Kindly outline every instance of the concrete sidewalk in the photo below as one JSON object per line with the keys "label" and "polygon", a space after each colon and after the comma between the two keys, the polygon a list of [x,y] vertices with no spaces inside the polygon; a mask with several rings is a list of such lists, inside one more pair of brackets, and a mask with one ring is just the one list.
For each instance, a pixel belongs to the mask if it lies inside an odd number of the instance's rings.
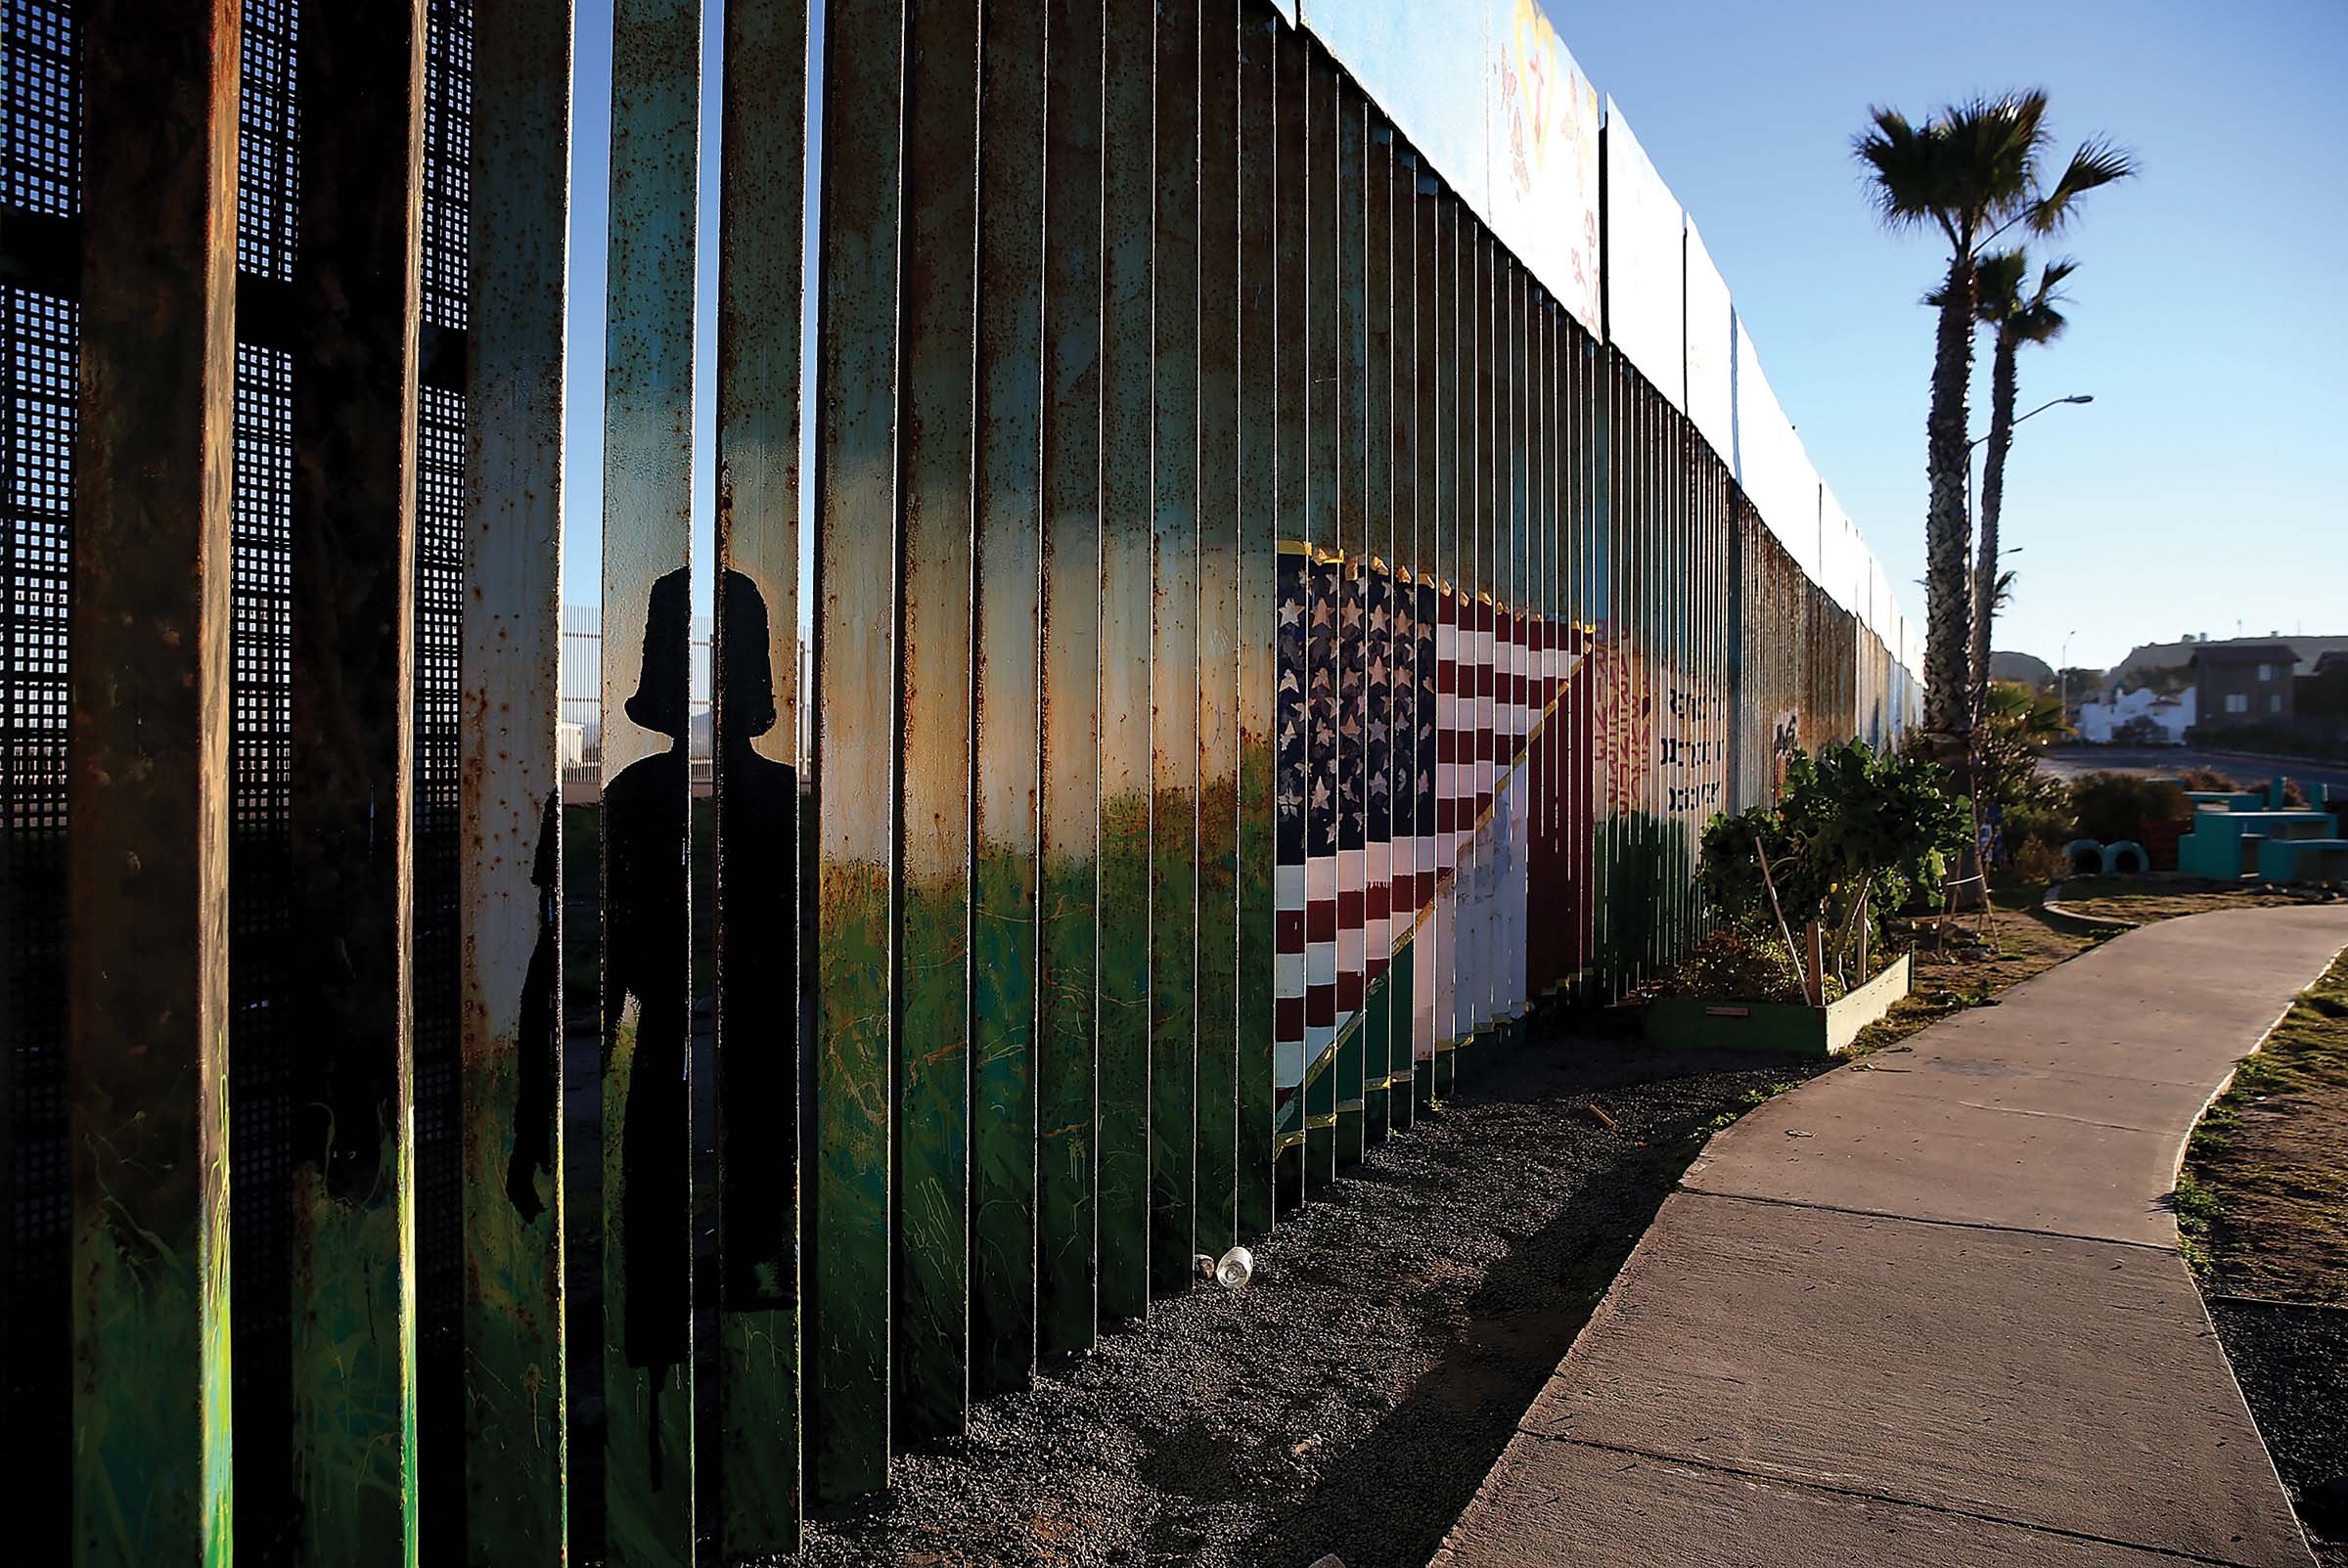
{"label": "concrete sidewalk", "polygon": [[2348,908],[2234,911],[2153,925],[2114,940],[1863,1063],[1772,1100],[1717,1138],[1671,1196],[1435,1559],[1440,1568],[1563,1565],[2144,1565],[2189,1561],[2261,1568],[2313,1562],[2181,1256],[2167,1203],[2184,1140],[2235,1064],[2348,941]]}

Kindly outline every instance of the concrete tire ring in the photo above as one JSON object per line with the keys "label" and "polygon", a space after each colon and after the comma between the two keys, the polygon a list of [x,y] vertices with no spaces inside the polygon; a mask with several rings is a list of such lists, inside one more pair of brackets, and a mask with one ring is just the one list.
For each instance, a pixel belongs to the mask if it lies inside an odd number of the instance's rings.
{"label": "concrete tire ring", "polygon": [[2093,839],[2081,838],[2072,841],[2063,848],[2063,861],[2067,872],[2072,874],[2092,875],[2100,874],[2106,867],[2105,851],[2102,846]]}
{"label": "concrete tire ring", "polygon": [[2148,853],[2136,841],[2119,841],[2103,848],[2101,852],[2101,869],[2105,874],[2124,875],[2141,875],[2149,871]]}

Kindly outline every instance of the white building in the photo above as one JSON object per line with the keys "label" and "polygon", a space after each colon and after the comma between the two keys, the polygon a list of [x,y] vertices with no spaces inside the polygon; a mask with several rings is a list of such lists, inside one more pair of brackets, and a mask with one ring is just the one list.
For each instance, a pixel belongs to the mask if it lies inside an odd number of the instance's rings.
{"label": "white building", "polygon": [[2078,710],[2078,727],[2082,739],[2092,743],[2112,743],[2126,729],[2147,720],[2157,733],[2157,737],[2145,736],[2155,743],[2183,745],[2187,731],[2195,723],[2196,692],[2190,687],[2177,695],[2158,695],[2148,689],[2105,693],[2103,699],[2080,703]]}

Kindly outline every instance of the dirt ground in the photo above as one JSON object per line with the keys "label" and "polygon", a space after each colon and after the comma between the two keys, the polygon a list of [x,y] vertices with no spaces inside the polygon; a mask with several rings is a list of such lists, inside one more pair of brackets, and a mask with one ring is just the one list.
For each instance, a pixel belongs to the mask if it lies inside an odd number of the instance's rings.
{"label": "dirt ground", "polygon": [[2304,1520],[2324,1544],[2325,1563],[2348,1566],[2348,959],[2343,959],[2296,1003],[2211,1108],[2190,1141],[2176,1198],[2181,1233],[2249,1404]]}
{"label": "dirt ground", "polygon": [[2190,1141],[2179,1200],[2204,1284],[2213,1292],[2348,1307],[2348,960],[2344,960],[2296,1003],[2211,1108]]}
{"label": "dirt ground", "polygon": [[[801,1562],[809,1565],[1203,1564],[1215,1568],[1302,1568],[1332,1551],[1350,1568],[1420,1568],[1437,1546],[1706,1133],[1821,1066],[1735,1053],[1679,1053],[1558,1034],[1486,1060],[1443,1113],[1388,1143],[1258,1247],[1255,1282],[1235,1293],[1204,1287],[1154,1307],[1149,1324],[1106,1335],[1091,1356],[1056,1360],[1028,1392],[979,1403],[965,1438],[897,1460],[887,1495],[811,1523]],[[1595,1101],[1614,1120],[1610,1128],[1583,1108]]]}
{"label": "dirt ground", "polygon": [[2311,896],[2263,885],[2228,885],[2167,873],[2130,877],[2102,876],[2064,879],[2058,899],[2064,909],[2080,914],[2140,923],[2219,910],[2309,902]]}

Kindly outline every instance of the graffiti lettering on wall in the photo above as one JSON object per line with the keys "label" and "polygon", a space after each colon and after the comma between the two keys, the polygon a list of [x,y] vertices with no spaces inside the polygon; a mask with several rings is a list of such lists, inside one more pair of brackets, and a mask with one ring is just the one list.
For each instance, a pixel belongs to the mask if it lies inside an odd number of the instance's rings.
{"label": "graffiti lettering on wall", "polygon": [[[1666,810],[1675,814],[1720,809],[1724,794],[1724,781],[1717,777],[1685,777],[1716,773],[1726,763],[1727,742],[1718,737],[1681,734],[1662,737],[1658,742],[1657,761],[1668,777],[1675,772],[1683,777],[1665,784]],[[1683,727],[1717,725],[1725,720],[1726,705],[1719,699],[1695,689],[1673,687],[1666,695],[1669,714]]]}
{"label": "graffiti lettering on wall", "polygon": [[1596,741],[1604,771],[1607,806],[1618,813],[1637,809],[1642,802],[1641,760],[1654,753],[1653,699],[1643,656],[1619,641],[1602,642],[1596,651],[1602,672],[1599,681]]}

